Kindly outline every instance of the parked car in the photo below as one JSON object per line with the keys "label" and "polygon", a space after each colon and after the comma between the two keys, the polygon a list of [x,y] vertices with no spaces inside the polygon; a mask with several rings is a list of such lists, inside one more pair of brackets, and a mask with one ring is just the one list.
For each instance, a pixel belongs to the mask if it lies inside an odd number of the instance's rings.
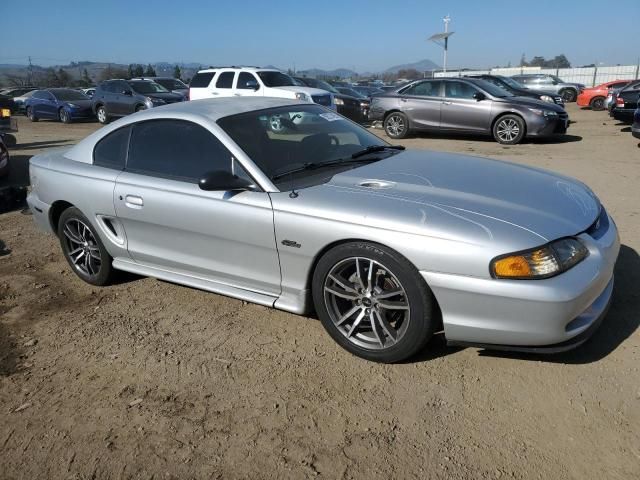
{"label": "parked car", "polygon": [[32,90],[28,92],[27,92],[22,95],[13,98],[13,99],[17,113],[24,113],[26,109],[25,104],[26,100],[32,96],[37,90]]}
{"label": "parked car", "polygon": [[366,96],[371,99],[373,96],[385,93],[385,91],[377,87],[357,85],[354,85],[352,88],[356,91]]}
{"label": "parked car", "polygon": [[[619,249],[617,227],[593,192],[579,181],[544,170],[477,157],[425,151],[403,151],[322,106],[281,98],[231,98],[181,103],[142,112],[102,129],[68,150],[40,154],[30,158],[30,173],[37,178],[27,199],[37,226],[58,235],[63,253],[75,275],[92,285],[107,285],[118,269],[195,287],[300,314],[314,309],[328,332],[346,351],[379,362],[400,362],[424,348],[435,331],[443,329],[448,343],[537,352],[561,352],[583,343],[602,322],[612,296],[614,267]],[[270,135],[266,119],[277,114],[293,117],[303,114],[314,119],[285,135]]]}
{"label": "parked car", "polygon": [[13,113],[17,111],[17,107],[13,98],[10,97],[2,94],[0,94],[0,109],[6,109]]}
{"label": "parked car", "polygon": [[153,81],[161,85],[173,93],[180,94],[187,100],[189,93],[189,86],[188,86],[180,80],[172,77],[157,77],[146,77],[134,78],[131,80],[148,80]]}
{"label": "parked car", "polygon": [[582,84],[565,82],[555,75],[545,74],[524,74],[512,76],[512,78],[521,84],[527,89],[547,91],[556,93],[560,95],[565,103],[575,102],[580,92],[586,87]]}
{"label": "parked car", "polygon": [[481,75],[467,75],[466,78],[478,78],[484,80],[508,91],[516,96],[536,98],[549,103],[554,103],[560,106],[564,107],[564,103],[561,96],[553,92],[538,91],[527,89],[512,78],[504,76],[496,75],[483,74]]}
{"label": "parked car", "polygon": [[372,101],[369,117],[372,122],[381,121],[388,136],[392,138],[404,138],[413,131],[418,131],[470,133],[493,136],[496,141],[503,144],[517,144],[526,137],[545,137],[566,132],[569,123],[567,114],[562,107],[532,98],[515,96],[505,90],[483,80],[467,78],[444,78],[417,81],[396,92],[375,96]]}
{"label": "parked car", "polygon": [[289,98],[315,103],[335,109],[336,105],[332,94],[320,89],[297,85],[292,77],[278,70],[253,67],[222,67],[220,68],[212,68],[200,71],[193,77],[190,84],[189,99],[194,100],[208,98],[219,98],[233,96],[243,96]]}
{"label": "parked car", "polygon": [[640,100],[637,105],[637,107],[634,114],[634,121],[632,127],[632,134],[635,138],[639,138],[640,140]]}
{"label": "parked car", "polygon": [[4,135],[0,132],[0,178],[8,176],[9,172],[9,163],[10,157],[8,149],[4,142]]}
{"label": "parked car", "polygon": [[18,126],[17,121],[12,115],[12,109],[4,107],[6,108],[0,108],[0,135],[2,135],[4,144],[7,147],[12,147],[16,145],[16,137],[12,134],[18,131]]}
{"label": "parked car", "polygon": [[577,105],[583,107],[589,107],[593,110],[599,111],[606,109],[606,100],[609,94],[613,90],[620,89],[630,83],[628,80],[616,80],[614,81],[606,82],[591,88],[586,88],[577,96]]}
{"label": "parked car", "polygon": [[12,98],[18,97],[24,95],[24,94],[37,89],[37,87],[31,86],[24,86],[20,87],[11,87],[0,90],[0,94],[8,96]]}
{"label": "parked car", "polygon": [[161,85],[149,80],[130,80],[114,79],[105,81],[98,85],[92,99],[92,108],[100,124],[108,124],[112,118],[125,116],[146,109],[168,104],[184,101],[184,96],[172,93]]}
{"label": "parked car", "polygon": [[635,81],[630,83],[615,94],[614,98],[614,102],[610,110],[610,115],[617,120],[628,123],[632,123],[638,101],[640,100],[640,81]]}
{"label": "parked car", "polygon": [[58,120],[64,123],[70,123],[75,120],[80,119],[85,119],[94,117],[91,107],[91,100],[83,93],[74,89],[62,88],[53,88],[49,89],[37,90],[25,103],[26,114],[30,121],[35,122],[41,119],[51,119]]}
{"label": "parked car", "polygon": [[90,98],[94,95],[95,91],[95,87],[91,87],[89,88],[82,88],[81,91]]}
{"label": "parked car", "polygon": [[333,95],[336,108],[338,113],[358,123],[363,123],[367,121],[370,102],[359,98],[342,93],[337,89],[326,82],[321,80],[303,77],[294,77],[295,80],[306,86],[327,91]]}

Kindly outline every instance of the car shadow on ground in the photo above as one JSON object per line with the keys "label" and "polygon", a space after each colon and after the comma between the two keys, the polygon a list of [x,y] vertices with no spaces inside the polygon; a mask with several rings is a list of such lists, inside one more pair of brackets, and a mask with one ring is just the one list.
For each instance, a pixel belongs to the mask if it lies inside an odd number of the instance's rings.
{"label": "car shadow on ground", "polygon": [[62,140],[52,140],[40,141],[25,143],[18,143],[13,149],[27,150],[63,147],[68,145],[72,145],[77,142],[71,139],[64,139]]}
{"label": "car shadow on ground", "polygon": [[527,354],[486,350],[480,350],[480,355],[507,358],[519,360],[530,360],[551,363],[574,364],[586,364],[599,361],[614,351],[619,345],[633,334],[640,325],[640,294],[636,288],[640,283],[640,257],[636,251],[628,246],[622,245],[615,269],[615,284],[612,302],[610,309],[602,324],[587,342],[573,350],[559,354],[543,355]]}
{"label": "car shadow on ground", "polygon": [[[9,376],[17,372],[19,368],[19,363],[20,353],[16,345],[16,342],[12,338],[9,331],[4,324],[0,323],[0,377],[5,376]],[[0,316],[3,312],[2,307],[0,307]]]}
{"label": "car shadow on ground", "polygon": [[24,208],[26,207],[26,187],[30,184],[29,175],[29,159],[32,157],[28,155],[11,155],[9,162],[9,175],[5,178],[0,179],[0,214]]}
{"label": "car shadow on ground", "polygon": [[[460,133],[435,133],[429,132],[427,133],[412,133],[407,139],[415,138],[416,139],[421,139],[425,138],[437,140],[446,140],[457,139],[489,143],[496,143],[496,141],[491,135],[480,135]],[[580,136],[567,134],[560,134],[551,136],[538,138],[533,137],[523,139],[520,144],[537,144],[544,143],[549,144],[564,143],[568,143],[581,141],[584,137]],[[504,145],[507,146],[517,146],[515,145]]]}
{"label": "car shadow on ground", "polygon": [[630,133],[631,131],[631,127],[629,126],[622,128],[620,131],[624,133]]}

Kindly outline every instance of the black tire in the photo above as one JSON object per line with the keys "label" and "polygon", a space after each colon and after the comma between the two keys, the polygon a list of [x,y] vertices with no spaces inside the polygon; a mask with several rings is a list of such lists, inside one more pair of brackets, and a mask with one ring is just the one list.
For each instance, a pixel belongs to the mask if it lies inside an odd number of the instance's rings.
{"label": "black tire", "polygon": [[514,145],[522,141],[526,133],[526,126],[524,121],[520,116],[511,114],[500,116],[494,123],[492,131],[494,139],[501,144],[510,145]]}
{"label": "black tire", "polygon": [[29,106],[26,110],[26,115],[28,119],[32,122],[36,122],[40,119],[38,119],[33,111],[33,108]]}
{"label": "black tire", "polygon": [[[70,207],[61,214],[58,225],[57,232],[63,253],[65,258],[76,275],[89,284],[101,286],[108,285],[114,279],[115,271],[112,266],[112,258],[108,253],[94,227],[78,208]],[[75,251],[78,256],[74,261],[72,257]],[[95,258],[99,254],[99,260]]]}
{"label": "black tire", "polygon": [[135,111],[136,113],[147,109],[147,107],[143,105],[138,105],[135,109]]}
{"label": "black tire", "polygon": [[401,139],[406,138],[410,131],[408,118],[403,112],[392,112],[385,117],[383,124],[385,132],[390,138],[397,139]]}
{"label": "black tire", "polygon": [[100,123],[104,125],[108,124],[110,120],[110,118],[104,105],[100,105],[96,107],[96,116],[99,122]]}
{"label": "black tire", "polygon": [[604,97],[598,96],[600,97],[595,97],[591,100],[590,105],[590,107],[595,111],[600,111],[605,109],[605,101],[606,101],[605,97]]}
{"label": "black tire", "polygon": [[571,88],[562,89],[559,93],[565,103],[568,103],[575,102],[577,98],[577,92]]}
{"label": "black tire", "polygon": [[59,112],[59,118],[62,123],[67,124],[71,123],[72,122],[70,114],[64,108],[60,108],[58,114]]}
{"label": "black tire", "polygon": [[[393,363],[407,359],[423,349],[431,338],[438,323],[434,316],[437,310],[435,298],[416,268],[403,256],[387,247],[369,242],[352,242],[336,246],[321,257],[314,271],[312,290],[315,309],[324,327],[332,338],[343,348],[356,356],[381,363]],[[399,296],[388,296],[379,303],[375,295],[370,295],[366,306],[360,298],[356,300],[344,299],[332,294],[326,282],[332,283],[342,265],[353,265],[356,257],[363,267],[354,267],[363,277],[368,277],[368,269],[375,272],[375,278],[371,283],[378,289],[389,281],[394,280],[389,288],[403,291]],[[342,324],[336,317],[341,314],[339,303],[347,312],[357,309],[351,316],[342,315]],[[361,295],[366,295],[364,284],[353,279],[352,288],[362,284]],[[382,302],[396,305],[389,309],[382,307]],[[385,290],[381,288],[379,294],[384,297]],[[396,309],[399,304],[403,304],[402,310]],[[394,338],[389,332],[389,327],[395,334]],[[353,273],[347,278],[354,279]],[[369,279],[365,278],[365,283],[369,284]],[[367,267],[376,263],[374,268]],[[352,281],[347,280],[346,286]]]}

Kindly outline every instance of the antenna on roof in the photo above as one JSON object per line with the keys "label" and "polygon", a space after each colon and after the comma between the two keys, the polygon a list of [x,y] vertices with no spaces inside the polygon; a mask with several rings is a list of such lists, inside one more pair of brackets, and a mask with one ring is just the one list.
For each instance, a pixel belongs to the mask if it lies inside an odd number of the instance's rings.
{"label": "antenna on roof", "polygon": [[450,16],[446,15],[443,19],[444,25],[445,25],[444,32],[432,35],[428,40],[433,42],[443,47],[444,51],[443,58],[443,72],[447,72],[448,39],[455,32],[449,32],[448,27],[451,20]]}

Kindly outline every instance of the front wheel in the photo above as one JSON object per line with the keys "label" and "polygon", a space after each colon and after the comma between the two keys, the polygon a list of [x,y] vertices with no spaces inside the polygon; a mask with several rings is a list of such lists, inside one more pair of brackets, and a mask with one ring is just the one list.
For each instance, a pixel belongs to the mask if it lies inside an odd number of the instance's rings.
{"label": "front wheel", "polygon": [[409,131],[409,126],[408,117],[404,113],[400,112],[393,112],[386,117],[384,121],[384,129],[386,134],[390,137],[394,139],[403,139],[408,135]]}
{"label": "front wheel", "polygon": [[605,106],[605,98],[603,97],[596,97],[591,100],[590,105],[593,111],[599,111],[604,110]]}
{"label": "front wheel", "polygon": [[69,113],[66,109],[62,108],[59,111],[59,118],[61,122],[67,124],[71,123],[71,117]]}
{"label": "front wheel", "polygon": [[399,362],[412,356],[424,347],[433,334],[437,323],[434,319],[435,300],[430,290],[414,266],[400,254],[386,247],[366,242],[353,242],[333,248],[321,258],[314,272],[312,289],[315,308],[326,330],[337,343],[352,354],[370,360],[386,363]]}
{"label": "front wheel", "polygon": [[86,282],[95,285],[108,285],[114,277],[114,270],[112,266],[112,259],[106,250],[98,235],[89,221],[77,208],[71,207],[63,212],[60,218],[57,232],[64,256],[76,275]]}
{"label": "front wheel", "polygon": [[105,107],[102,105],[96,108],[96,115],[99,122],[100,123],[104,125],[109,123],[109,117]]}
{"label": "front wheel", "polygon": [[32,107],[27,107],[26,112],[27,118],[32,122],[37,122],[38,120],[38,119],[34,112]]}
{"label": "front wheel", "polygon": [[576,101],[577,96],[577,92],[572,89],[568,89],[561,90],[560,94],[562,98],[565,103],[570,103]]}
{"label": "front wheel", "polygon": [[509,145],[513,145],[519,143],[523,138],[525,134],[525,124],[522,118],[516,115],[504,115],[495,122],[493,129],[493,135],[495,140],[499,143]]}

